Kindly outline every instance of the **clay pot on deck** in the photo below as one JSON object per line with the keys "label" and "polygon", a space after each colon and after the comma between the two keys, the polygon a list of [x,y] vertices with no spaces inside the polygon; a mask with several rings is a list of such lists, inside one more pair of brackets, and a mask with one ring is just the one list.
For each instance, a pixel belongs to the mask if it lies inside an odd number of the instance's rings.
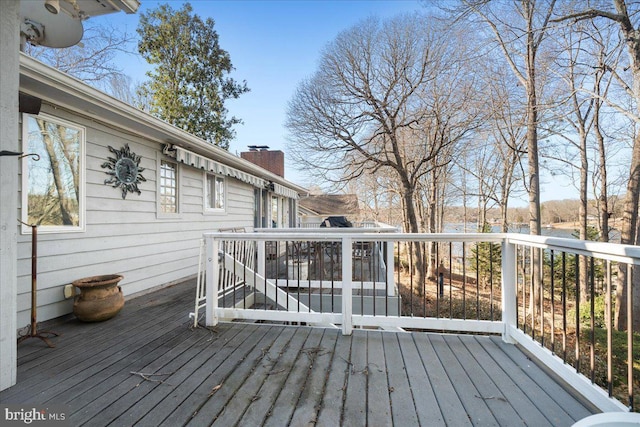
{"label": "clay pot on deck", "polygon": [[87,322],[94,322],[106,320],[114,316],[121,310],[124,305],[125,300],[121,289],[118,284],[124,277],[120,275],[101,275],[80,279],[71,283],[80,290],[80,294],[75,296],[73,308],[73,312],[79,320]]}

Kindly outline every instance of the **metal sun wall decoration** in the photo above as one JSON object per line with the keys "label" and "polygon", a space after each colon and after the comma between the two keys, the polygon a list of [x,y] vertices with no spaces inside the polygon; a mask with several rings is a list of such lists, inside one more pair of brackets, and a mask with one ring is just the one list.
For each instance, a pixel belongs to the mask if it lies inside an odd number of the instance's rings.
{"label": "metal sun wall decoration", "polygon": [[103,163],[101,167],[110,170],[104,173],[112,176],[104,181],[105,185],[109,184],[116,188],[120,187],[122,192],[122,198],[125,199],[128,192],[142,194],[138,187],[138,182],[146,182],[146,179],[140,173],[146,169],[139,166],[141,157],[132,152],[126,143],[119,151],[110,146],[107,147],[111,152],[115,154],[116,158],[108,157],[108,161]]}

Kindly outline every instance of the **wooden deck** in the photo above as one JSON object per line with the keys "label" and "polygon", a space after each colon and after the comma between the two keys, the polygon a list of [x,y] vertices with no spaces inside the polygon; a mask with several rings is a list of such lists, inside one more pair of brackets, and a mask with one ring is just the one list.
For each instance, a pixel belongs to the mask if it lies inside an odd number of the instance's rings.
{"label": "wooden deck", "polygon": [[63,407],[71,425],[155,426],[164,425],[317,426],[360,425],[382,426],[495,425],[566,426],[593,413],[553,380],[514,346],[505,344],[497,337],[386,332],[357,330],[350,336],[342,336],[339,330],[262,324],[224,323],[211,330],[189,328],[188,312],[193,310],[194,282],[187,282],[127,301],[122,312],[108,322],[84,324],[73,319],[46,326],[61,334],[54,349],[47,348],[39,339],[28,339],[19,346],[18,385],[0,393],[0,404],[20,404],[27,408],[48,406]]}

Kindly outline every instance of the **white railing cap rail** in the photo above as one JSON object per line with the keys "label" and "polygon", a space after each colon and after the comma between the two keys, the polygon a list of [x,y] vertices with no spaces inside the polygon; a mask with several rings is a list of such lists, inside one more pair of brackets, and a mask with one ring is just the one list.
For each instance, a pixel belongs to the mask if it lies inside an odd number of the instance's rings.
{"label": "white railing cap rail", "polygon": [[507,235],[508,243],[520,244],[554,250],[563,251],[615,261],[640,265],[640,246],[600,242],[556,237],[529,235],[523,234],[511,233]]}
{"label": "white railing cap rail", "polygon": [[618,262],[640,265],[640,246],[588,241],[565,238],[513,233],[399,233],[395,227],[377,228],[349,228],[329,227],[320,229],[288,228],[265,228],[257,229],[251,232],[214,232],[204,233],[204,237],[211,237],[224,240],[247,240],[254,241],[258,240],[281,241],[339,241],[344,237],[350,237],[358,241],[450,242],[488,242],[518,244],[531,247],[536,247],[595,257]]}
{"label": "white railing cap rail", "polygon": [[366,228],[356,227],[327,227],[305,228],[256,228],[253,233],[297,233],[295,234],[306,233],[308,234],[313,233],[341,233],[352,234],[375,233],[398,233],[399,229],[395,227],[389,226],[387,227],[370,227]]}
{"label": "white railing cap rail", "polygon": [[236,232],[212,232],[204,233],[204,236],[224,240],[258,240],[281,241],[289,240],[298,241],[340,241],[344,236],[361,241],[406,241],[421,242],[425,241],[448,242],[494,242],[499,243],[506,240],[507,235],[500,233],[403,233],[393,232],[389,229],[381,229],[385,231],[372,231],[368,229],[338,228],[328,228],[320,232],[307,229],[259,229],[253,232],[240,233]]}

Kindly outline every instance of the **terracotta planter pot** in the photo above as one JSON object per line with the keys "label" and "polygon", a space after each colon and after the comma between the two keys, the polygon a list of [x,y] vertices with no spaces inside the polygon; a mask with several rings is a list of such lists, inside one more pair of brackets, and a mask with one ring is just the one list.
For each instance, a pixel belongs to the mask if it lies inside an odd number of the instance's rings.
{"label": "terracotta planter pot", "polygon": [[124,298],[121,288],[117,285],[124,277],[120,275],[104,275],[85,278],[74,281],[72,284],[80,290],[80,294],[75,297],[73,308],[73,312],[79,320],[87,322],[94,322],[106,320],[114,316],[121,310],[124,305]]}

